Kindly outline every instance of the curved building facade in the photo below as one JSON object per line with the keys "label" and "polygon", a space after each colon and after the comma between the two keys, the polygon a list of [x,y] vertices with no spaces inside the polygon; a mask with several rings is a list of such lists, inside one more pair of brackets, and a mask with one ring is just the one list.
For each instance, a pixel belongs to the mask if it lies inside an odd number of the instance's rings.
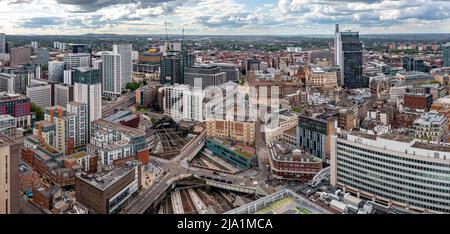
{"label": "curved building facade", "polygon": [[413,210],[424,212],[450,213],[450,146],[426,144],[404,136],[394,135],[383,135],[379,137],[358,133],[350,133],[332,137],[331,168],[331,184],[344,190],[386,205],[394,205]]}

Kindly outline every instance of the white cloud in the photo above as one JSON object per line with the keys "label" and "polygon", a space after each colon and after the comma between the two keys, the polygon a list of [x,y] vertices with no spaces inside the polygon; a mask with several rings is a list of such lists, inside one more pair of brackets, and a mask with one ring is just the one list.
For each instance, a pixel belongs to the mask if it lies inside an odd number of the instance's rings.
{"label": "white cloud", "polygon": [[83,33],[93,29],[97,31],[128,34],[127,30],[146,33],[144,27],[148,26],[148,33],[164,33],[164,19],[174,25],[169,30],[178,32],[184,27],[188,33],[199,34],[290,34],[313,33],[331,33],[336,22],[358,30],[364,33],[379,32],[404,32],[408,30],[412,32],[439,32],[448,31],[450,20],[450,1],[446,0],[274,0],[270,3],[246,0],[249,4],[245,6],[244,1],[230,0],[82,0],[0,0],[0,23],[2,30],[9,34],[34,33],[62,33],[66,34]]}

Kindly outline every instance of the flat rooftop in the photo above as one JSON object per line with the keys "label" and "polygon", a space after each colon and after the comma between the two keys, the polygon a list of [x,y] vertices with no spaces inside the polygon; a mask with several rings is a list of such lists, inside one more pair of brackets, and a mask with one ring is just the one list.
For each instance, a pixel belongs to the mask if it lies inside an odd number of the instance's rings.
{"label": "flat rooftop", "polygon": [[331,214],[332,212],[320,206],[288,189],[285,189],[272,194],[225,213],[226,214]]}
{"label": "flat rooftop", "polygon": [[272,145],[271,149],[274,154],[272,156],[275,160],[279,161],[296,162],[310,162],[312,163],[317,162],[321,162],[321,159],[318,158],[297,147],[292,146],[288,144],[278,141],[274,140],[276,141],[272,141]]}
{"label": "flat rooftop", "polygon": [[238,153],[250,159],[255,157],[256,155],[256,151],[254,147],[247,146],[238,144],[233,144],[232,142],[225,140],[224,140],[214,137],[210,138],[208,138],[208,139],[216,142]]}
{"label": "flat rooftop", "polygon": [[450,146],[445,144],[426,143],[408,136],[392,133],[388,134],[384,134],[378,137],[371,135],[354,131],[355,132],[339,134],[338,137],[345,139],[345,135],[347,141],[349,141],[364,145],[370,146],[403,154],[407,154],[413,156],[417,156],[429,158],[438,159],[450,160]]}
{"label": "flat rooftop", "polygon": [[94,174],[87,175],[85,174],[81,174],[77,175],[78,178],[91,185],[101,190],[105,190],[125,176],[132,170],[135,168],[133,167],[129,167],[126,166],[122,167],[117,167],[107,172],[98,173]]}
{"label": "flat rooftop", "polygon": [[96,125],[99,125],[107,128],[117,130],[127,134],[130,136],[135,137],[143,136],[147,135],[143,131],[133,128],[129,127],[119,124],[99,119],[101,120],[96,120],[92,122]]}

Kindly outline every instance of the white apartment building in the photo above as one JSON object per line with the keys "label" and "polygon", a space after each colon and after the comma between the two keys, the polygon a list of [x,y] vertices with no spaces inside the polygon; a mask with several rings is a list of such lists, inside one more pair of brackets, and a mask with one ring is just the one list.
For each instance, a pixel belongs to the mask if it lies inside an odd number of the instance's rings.
{"label": "white apartment building", "polygon": [[75,131],[74,144],[76,148],[84,146],[88,143],[89,132],[88,113],[88,105],[83,103],[73,102],[69,102],[67,105],[67,112],[72,114],[76,116],[75,121]]}
{"label": "white apartment building", "polygon": [[435,142],[441,142],[445,138],[448,131],[448,118],[441,114],[435,111],[431,111],[421,115],[418,119],[415,120],[413,126],[415,133],[415,137],[418,139],[427,140]]}
{"label": "white apartment building", "polygon": [[102,118],[102,85],[100,76],[100,72],[94,69],[88,68],[78,68],[76,74],[76,78],[73,92],[74,96],[73,101],[80,103],[84,103],[88,105],[89,111],[89,122],[91,122]]}
{"label": "white apartment building", "polygon": [[177,85],[164,87],[164,91],[163,108],[166,115],[170,116],[175,119],[178,119],[190,121],[204,121],[203,114],[203,101],[204,95],[202,90],[195,90],[188,85]]}
{"label": "white apartment building", "polygon": [[343,190],[385,205],[393,205],[416,211],[450,212],[450,147],[442,145],[424,143],[406,136],[387,134],[378,137],[357,132],[337,134],[331,138],[331,156],[330,160],[331,168],[331,184],[343,189]]}
{"label": "white apartment building", "polygon": [[120,97],[122,89],[123,86],[121,77],[122,73],[121,68],[122,70],[121,61],[121,55],[116,53],[104,53],[102,56],[102,74],[103,94],[104,96],[113,98]]}
{"label": "white apartment building", "polygon": [[132,44],[115,44],[117,45],[113,45],[113,53],[118,54],[120,54],[120,60],[121,60],[120,64],[121,70],[120,74],[121,84],[121,88],[123,91],[126,87],[126,84],[131,82],[132,80]]}
{"label": "white apartment building", "polygon": [[90,142],[87,146],[87,151],[88,153],[99,157],[99,162],[103,165],[111,165],[115,160],[119,160],[124,158],[135,157],[142,152],[148,154],[148,145],[145,138],[145,132],[140,130],[118,124],[113,123],[103,120],[97,120],[92,123],[91,129],[92,133],[90,138]]}

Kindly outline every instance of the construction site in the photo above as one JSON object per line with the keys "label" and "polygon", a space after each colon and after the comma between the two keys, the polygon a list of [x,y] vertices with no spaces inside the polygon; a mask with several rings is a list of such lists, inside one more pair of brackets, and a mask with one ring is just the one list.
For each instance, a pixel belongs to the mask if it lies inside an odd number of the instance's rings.
{"label": "construction site", "polygon": [[154,214],[220,214],[229,211],[253,201],[254,201],[254,195],[239,193],[217,188],[211,187],[207,185],[190,181],[180,181],[175,188],[171,190],[168,194],[153,211]]}

